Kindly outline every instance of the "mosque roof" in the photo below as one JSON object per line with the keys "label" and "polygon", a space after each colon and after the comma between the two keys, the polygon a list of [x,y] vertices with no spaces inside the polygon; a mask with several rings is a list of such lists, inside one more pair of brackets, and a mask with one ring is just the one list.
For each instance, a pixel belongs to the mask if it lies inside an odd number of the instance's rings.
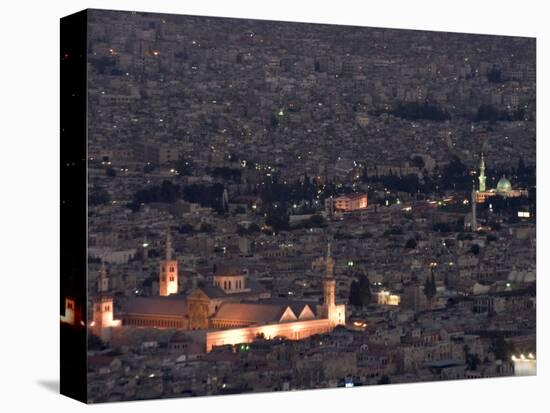
{"label": "mosque roof", "polygon": [[226,293],[224,290],[218,287],[211,284],[199,285],[197,288],[201,290],[210,298],[221,298],[230,296],[231,297],[242,297],[244,298],[249,295],[253,295],[262,293],[267,291],[258,281],[250,279],[246,279],[245,286],[246,290],[241,292]]}
{"label": "mosque roof", "polygon": [[290,307],[297,317],[299,317],[304,308],[304,307],[308,306],[315,316],[318,302],[307,301],[303,300],[291,300],[284,298],[274,297],[272,298],[260,300],[262,304],[271,304],[282,305]]}
{"label": "mosque roof", "polygon": [[239,321],[253,323],[262,323],[279,322],[288,307],[288,305],[256,303],[223,303],[212,320],[226,320]]}
{"label": "mosque roof", "polygon": [[502,177],[498,182],[497,184],[497,188],[496,189],[498,193],[507,193],[511,191],[512,190],[512,186],[510,181],[504,177]]}
{"label": "mosque roof", "polygon": [[132,297],[121,299],[121,304],[122,312],[126,314],[134,314],[155,315],[160,314],[170,316],[183,316],[187,314],[187,301],[185,296],[181,295],[172,295],[164,297],[160,296],[150,297]]}

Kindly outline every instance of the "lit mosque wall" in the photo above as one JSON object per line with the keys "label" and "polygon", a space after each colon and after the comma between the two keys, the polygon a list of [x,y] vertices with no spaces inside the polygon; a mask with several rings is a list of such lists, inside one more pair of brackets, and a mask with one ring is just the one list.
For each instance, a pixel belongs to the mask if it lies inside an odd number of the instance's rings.
{"label": "lit mosque wall", "polygon": [[260,335],[267,339],[272,339],[279,336],[291,340],[296,340],[303,339],[315,334],[319,334],[331,331],[334,327],[332,323],[327,319],[316,319],[310,320],[259,326],[208,332],[206,334],[206,352],[212,351],[213,346],[232,345],[251,342]]}
{"label": "lit mosque wall", "polygon": [[512,360],[514,367],[514,376],[535,376],[537,373],[537,362],[535,356],[530,352],[526,357],[523,353],[519,356],[512,356]]}

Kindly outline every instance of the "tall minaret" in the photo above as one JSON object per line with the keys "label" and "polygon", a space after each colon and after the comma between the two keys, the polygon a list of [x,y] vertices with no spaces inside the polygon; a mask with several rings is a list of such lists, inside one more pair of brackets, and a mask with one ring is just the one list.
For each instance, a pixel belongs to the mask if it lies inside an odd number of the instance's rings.
{"label": "tall minaret", "polygon": [[171,294],[178,294],[178,264],[176,259],[172,259],[172,241],[170,232],[168,228],[166,239],[166,255],[165,260],[161,261],[160,266],[160,273],[159,292],[160,296],[167,296]]}
{"label": "tall minaret", "polygon": [[485,167],[484,156],[482,152],[481,157],[480,167],[479,182],[479,191],[481,192],[485,192],[486,190],[486,184]]}
{"label": "tall minaret", "polygon": [[334,261],[331,254],[331,244],[329,241],[327,248],[327,256],[325,262],[325,272],[323,280],[323,291],[324,295],[323,306],[327,308],[334,307],[335,303],[335,285],[336,283],[334,277]]}
{"label": "tall minaret", "polygon": [[109,279],[106,268],[105,263],[102,258],[101,265],[101,267],[99,273],[98,283],[97,287],[99,293],[104,293],[108,291],[109,289]]}
{"label": "tall minaret", "polygon": [[98,295],[93,299],[92,322],[91,324],[92,330],[104,340],[109,342],[110,336],[106,330],[110,327],[116,327],[121,325],[121,320],[114,320],[114,299],[113,295],[109,293],[109,279],[105,264],[106,263],[102,260],[101,268],[99,273],[98,284]]}
{"label": "tall minaret", "polygon": [[[471,230],[474,232],[477,231],[477,221],[476,202],[476,198],[475,181],[473,181],[472,196],[471,205],[472,203],[472,226]],[[480,183],[481,181],[481,174],[480,176]]]}
{"label": "tall minaret", "polygon": [[229,205],[228,197],[228,193],[227,188],[224,188],[222,195],[222,207],[223,211],[228,211]]}

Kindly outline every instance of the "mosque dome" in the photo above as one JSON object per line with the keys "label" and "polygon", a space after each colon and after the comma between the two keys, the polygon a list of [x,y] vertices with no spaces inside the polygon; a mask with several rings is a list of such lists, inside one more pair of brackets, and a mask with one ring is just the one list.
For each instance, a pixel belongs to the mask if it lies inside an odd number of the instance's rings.
{"label": "mosque dome", "polygon": [[503,177],[498,181],[496,191],[500,194],[507,194],[512,190],[512,186],[509,180],[504,177]]}

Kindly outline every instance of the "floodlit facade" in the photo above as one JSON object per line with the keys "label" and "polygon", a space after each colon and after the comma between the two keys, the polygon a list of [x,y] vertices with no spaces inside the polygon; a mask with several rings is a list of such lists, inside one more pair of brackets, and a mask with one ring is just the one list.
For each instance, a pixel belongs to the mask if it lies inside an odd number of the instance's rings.
{"label": "floodlit facade", "polygon": [[363,193],[354,193],[340,196],[333,199],[334,210],[343,212],[360,210],[362,209],[366,209],[368,205],[368,201],[367,194]]}
{"label": "floodlit facade", "polygon": [[[211,285],[198,286],[187,294],[180,294],[177,289],[171,294],[164,295],[162,289],[159,297],[128,297],[120,300],[121,313],[120,320],[114,320],[114,301],[112,296],[103,293],[95,299],[92,328],[99,336],[106,337],[104,329],[122,326],[144,328],[191,330],[202,330],[205,335],[205,350],[209,351],[215,346],[249,343],[259,336],[270,339],[278,337],[293,340],[303,339],[312,335],[329,332],[338,325],[346,325],[346,304],[336,304],[335,296],[334,262],[329,244],[325,261],[325,273],[323,277],[323,303],[317,306],[309,302],[271,298],[271,294],[258,285],[248,280],[244,274],[222,273],[214,275]],[[169,259],[162,262],[161,267],[167,264],[178,261]],[[167,243],[167,258],[171,258],[169,247],[169,237]],[[101,269],[101,278],[107,278],[105,270]],[[100,281],[100,285],[108,285],[108,281]],[[161,270],[161,283],[163,274]]]}
{"label": "floodlit facade", "polygon": [[533,376],[537,374],[537,364],[535,356],[533,354],[529,353],[526,357],[523,353],[519,356],[512,356],[512,360],[514,367],[514,376]]}
{"label": "floodlit facade", "polygon": [[475,199],[477,203],[483,203],[495,196],[500,196],[506,198],[513,198],[517,197],[528,196],[528,190],[524,189],[513,189],[510,181],[504,176],[498,181],[496,188],[487,190],[486,187],[485,164],[483,153],[482,153],[480,165],[479,182],[479,190],[475,194]]}
{"label": "floodlit facade", "polygon": [[166,242],[166,258],[161,262],[160,267],[160,274],[159,291],[161,296],[166,296],[178,293],[178,264],[177,260],[172,259],[172,253],[171,236],[168,231]]}

